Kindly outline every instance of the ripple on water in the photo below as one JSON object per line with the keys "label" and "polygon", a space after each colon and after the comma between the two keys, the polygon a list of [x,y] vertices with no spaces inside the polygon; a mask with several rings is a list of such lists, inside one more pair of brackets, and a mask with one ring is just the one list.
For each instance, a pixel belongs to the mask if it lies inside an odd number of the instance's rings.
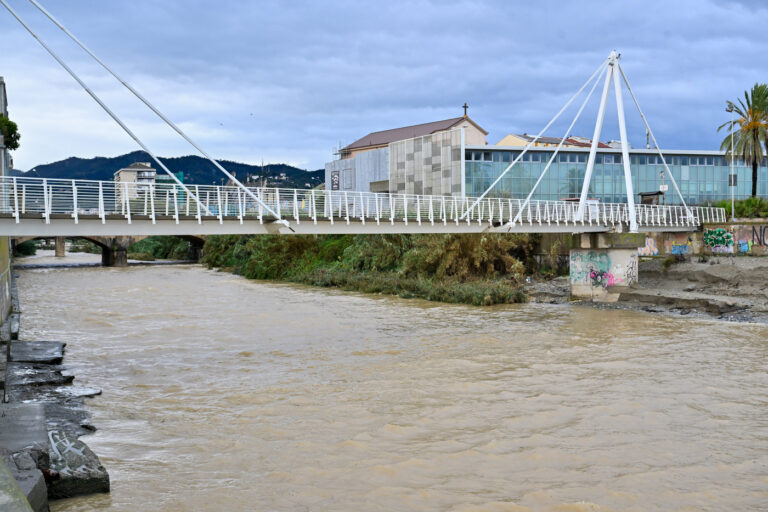
{"label": "ripple on water", "polygon": [[85,439],[102,458],[112,477],[113,493],[55,503],[54,510],[251,510],[255,506],[275,510],[450,510],[454,511],[767,510],[768,437],[765,432],[768,347],[768,327],[559,306],[531,305],[475,308],[251,281],[190,266],[121,269],[82,268],[20,270],[19,286],[24,313],[23,336],[67,341],[67,364],[77,366],[77,385],[102,388],[104,394],[88,401],[99,431]]}

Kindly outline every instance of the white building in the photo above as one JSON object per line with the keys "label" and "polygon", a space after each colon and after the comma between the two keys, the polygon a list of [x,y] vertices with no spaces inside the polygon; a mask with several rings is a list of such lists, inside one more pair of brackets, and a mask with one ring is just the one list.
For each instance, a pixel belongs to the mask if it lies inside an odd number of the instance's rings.
{"label": "white building", "polygon": [[152,168],[150,163],[144,162],[137,162],[119,170],[114,173],[114,180],[116,187],[116,200],[122,201],[127,188],[127,199],[135,199],[147,192],[151,186],[155,184],[156,174],[156,170]]}

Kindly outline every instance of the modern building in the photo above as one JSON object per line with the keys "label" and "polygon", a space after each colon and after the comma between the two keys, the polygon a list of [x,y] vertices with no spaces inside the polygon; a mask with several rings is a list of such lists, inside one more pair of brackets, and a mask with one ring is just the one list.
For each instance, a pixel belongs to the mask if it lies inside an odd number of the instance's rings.
{"label": "modern building", "polygon": [[371,133],[340,149],[339,153],[340,159],[326,164],[326,190],[431,194],[440,195],[462,194],[463,182],[461,178],[462,147],[467,144],[485,145],[488,132],[466,115],[461,117],[386,130]]}
{"label": "modern building", "polygon": [[[498,145],[487,145],[484,140],[487,133],[472,121],[456,123],[458,119],[372,133],[341,150],[341,159],[326,164],[326,189],[354,192],[378,192],[476,197],[483,193],[520,154],[533,137],[528,135],[507,135]],[[732,197],[729,185],[730,163],[723,151],[702,151],[664,150],[664,157],[686,203],[704,205]],[[575,198],[579,196],[584,178],[591,139],[571,135],[565,142],[534,194],[532,199],[555,200]],[[490,193],[491,197],[526,198],[562,139],[547,137],[530,148]],[[589,198],[605,202],[626,202],[626,190],[620,141],[598,142],[596,161],[589,189]],[[669,204],[679,204],[680,200],[656,150],[628,148],[635,195],[667,190],[661,200]],[[735,161],[736,184],[734,194],[737,200],[749,197],[751,192],[751,168],[742,161]],[[758,195],[768,196],[768,163],[764,160],[758,170]]]}
{"label": "modern building", "polygon": [[[526,134],[519,135],[515,134],[509,134],[496,144],[496,146],[511,146],[515,147],[519,146],[523,147],[532,142],[534,148],[556,148],[563,140],[562,148],[583,147],[591,147],[591,139],[577,136],[573,136],[569,137],[564,140],[558,137],[546,137],[542,136],[537,139],[533,136]],[[620,142],[618,146],[608,143],[598,142],[598,148],[620,147]],[[614,144],[618,141],[612,141]]]}
{"label": "modern building", "polygon": [[[662,152],[686,203],[704,205],[732,197],[728,182],[730,164],[722,151],[698,151],[671,150]],[[560,151],[535,193],[532,199],[555,200],[578,197],[584,180],[589,148],[567,148]],[[465,190],[467,196],[477,196],[483,193],[522,151],[523,147],[479,146],[466,146],[465,151]],[[600,148],[598,152],[589,190],[589,197],[605,202],[626,202],[626,190],[621,149],[613,148]],[[659,191],[662,185],[669,186],[664,198],[667,204],[679,204],[680,200],[656,150],[629,149],[633,189],[636,194]],[[497,185],[491,194],[498,197],[525,198],[546,166],[554,151],[546,148],[531,148]],[[740,200],[751,195],[751,168],[737,160],[734,166],[737,179],[735,197]],[[758,171],[759,176],[758,195],[768,195],[768,164],[764,160]]]}

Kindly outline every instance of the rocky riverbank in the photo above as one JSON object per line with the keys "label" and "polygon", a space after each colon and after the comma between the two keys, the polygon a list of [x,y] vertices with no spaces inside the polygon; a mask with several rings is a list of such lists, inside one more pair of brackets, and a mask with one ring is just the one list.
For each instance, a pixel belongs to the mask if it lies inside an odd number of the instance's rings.
{"label": "rocky riverbank", "polygon": [[109,476],[97,457],[78,437],[95,431],[84,405],[85,399],[101,394],[100,390],[72,385],[75,378],[64,365],[65,344],[57,341],[18,341],[18,319],[20,311],[18,301],[14,301],[14,322],[8,321],[3,329],[2,359],[0,363],[0,378],[8,402],[0,404],[0,454],[32,508],[36,512],[48,510],[48,500],[98,492],[109,492]]}
{"label": "rocky riverbank", "polygon": [[[618,303],[599,303],[575,302],[599,308],[640,310],[649,312],[682,315],[696,315],[730,321],[738,321],[768,323],[768,258],[723,256],[711,257],[706,261],[696,260],[670,264],[658,259],[641,261],[639,267],[639,283],[620,294]],[[526,293],[532,302],[555,303],[569,303],[569,282],[567,276],[549,280],[534,280],[526,286]]]}

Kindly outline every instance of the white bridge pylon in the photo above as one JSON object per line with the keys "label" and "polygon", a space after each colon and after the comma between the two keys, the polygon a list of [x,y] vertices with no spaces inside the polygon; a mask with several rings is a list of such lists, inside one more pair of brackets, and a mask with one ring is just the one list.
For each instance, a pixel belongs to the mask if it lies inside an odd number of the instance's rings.
{"label": "white bridge pylon", "polygon": [[629,231],[638,232],[637,213],[633,188],[623,100],[622,81],[625,83],[653,144],[660,157],[664,167],[665,176],[669,177],[679,198],[685,213],[690,218],[693,214],[686,203],[637,99],[619,62],[620,56],[616,51],[612,51],[608,57],[542,130],[528,143],[517,157],[509,164],[489,187],[481,194],[463,216],[469,215],[486,196],[521,159],[526,152],[536,143],[578,96],[592,84],[587,95],[533,187],[527,196],[517,214],[508,224],[511,229],[521,222],[522,213],[529,204],[536,190],[554,161],[590,99],[598,84],[603,80],[603,88],[583,182],[576,214],[576,221],[582,221],[585,215],[589,189],[596,159],[596,154],[602,130],[606,106],[610,89],[614,88],[622,153],[622,159],[627,197],[627,208],[629,212]]}

